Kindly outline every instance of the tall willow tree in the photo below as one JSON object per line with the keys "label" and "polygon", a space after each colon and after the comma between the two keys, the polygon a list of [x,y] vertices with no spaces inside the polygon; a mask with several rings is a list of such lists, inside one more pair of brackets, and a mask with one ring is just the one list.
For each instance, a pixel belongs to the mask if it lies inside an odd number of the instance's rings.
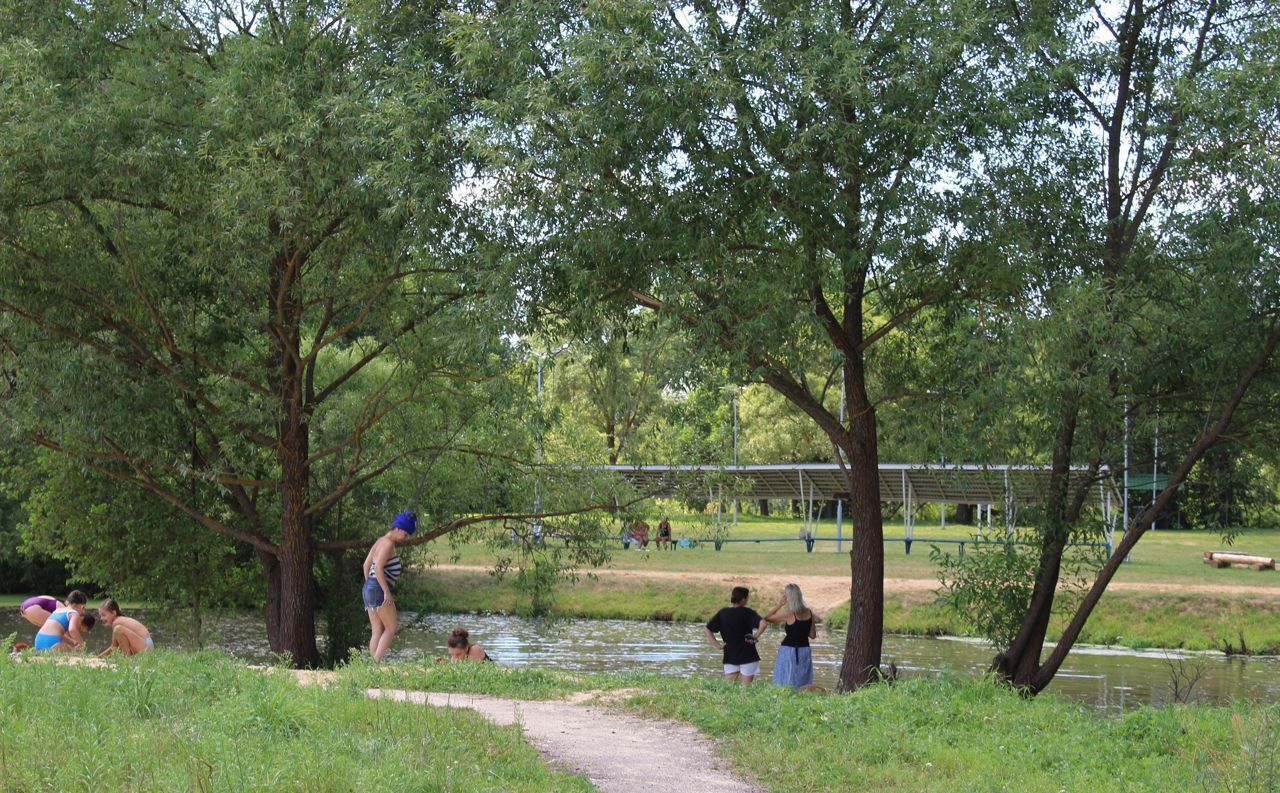
{"label": "tall willow tree", "polygon": [[636,462],[638,450],[663,404],[665,391],[679,375],[676,357],[679,340],[655,322],[647,321],[605,327],[563,352],[546,374],[548,395],[562,413],[561,424],[570,423],[578,426],[579,431],[588,427],[602,439],[603,458],[607,463]]}
{"label": "tall willow tree", "polygon": [[[896,394],[876,392],[873,381],[879,345],[952,296],[985,290],[992,274],[964,256],[948,213],[958,174],[992,118],[1001,76],[986,7],[966,0],[926,3],[875,0],[833,3],[609,0],[570,7],[552,3],[482,6],[461,24],[459,54],[484,92],[492,119],[476,128],[506,167],[498,186],[522,212],[542,302],[582,308],[616,297],[671,316],[695,338],[695,354],[779,392],[815,423],[847,462],[848,498],[856,529],[851,552],[851,619],[841,675],[842,687],[854,688],[877,678],[881,656],[883,596],[883,536],[878,477],[877,405]],[[824,395],[842,385],[847,409],[843,418]]]}
{"label": "tall willow tree", "polygon": [[[1048,686],[1118,566],[1201,457],[1257,411],[1244,397],[1257,382],[1266,388],[1277,342],[1279,268],[1272,228],[1276,220],[1274,158],[1261,142],[1277,135],[1276,3],[1244,0],[1132,0],[1116,4],[1071,3],[1052,9],[1035,2],[1008,5],[1026,65],[1027,113],[1003,147],[993,148],[980,167],[993,197],[981,210],[1005,245],[998,252],[1028,262],[1027,298],[1020,311],[1002,320],[1004,362],[993,382],[1036,418],[1052,470],[1032,566],[1034,580],[1009,583],[1026,587],[1026,597],[993,667],[1003,678],[1031,694]],[[1046,632],[1059,594],[1065,555],[1092,489],[1069,490],[1069,467],[1081,464],[1096,474],[1104,464],[1119,475],[1126,413],[1150,416],[1156,405],[1191,418],[1178,434],[1166,424],[1163,445],[1173,460],[1170,485],[1149,509],[1137,512],[1115,554],[1098,572],[1060,640],[1045,658]],[[1148,439],[1151,426],[1134,422],[1133,431]],[[979,392],[987,407],[992,392]]]}
{"label": "tall willow tree", "polygon": [[[12,388],[0,411],[16,432],[85,470],[143,490],[200,526],[252,549],[262,566],[269,645],[301,664],[315,663],[315,566],[317,553],[360,545],[326,518],[356,490],[408,461],[426,462],[468,443],[472,417],[491,413],[481,382],[502,362],[498,327],[512,284],[473,253],[463,186],[468,166],[454,131],[471,104],[455,83],[438,4],[391,10],[374,3],[284,2],[49,2],[0,4],[0,346]],[[383,506],[387,514],[413,505],[404,491]]]}

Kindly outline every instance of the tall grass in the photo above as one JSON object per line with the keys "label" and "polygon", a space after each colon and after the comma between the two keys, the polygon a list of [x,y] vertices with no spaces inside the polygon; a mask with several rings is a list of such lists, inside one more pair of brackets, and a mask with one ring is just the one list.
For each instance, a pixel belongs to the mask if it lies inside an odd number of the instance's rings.
{"label": "tall grass", "polygon": [[356,664],[340,674],[360,687],[374,683],[424,690],[469,691],[501,696],[554,698],[571,693],[598,691],[607,701],[649,716],[687,721],[718,742],[720,753],[735,769],[780,792],[873,790],[884,791],[1081,791],[1274,790],[1280,787],[1280,770],[1266,763],[1280,751],[1280,712],[1260,705],[1147,707],[1111,716],[1047,694],[1031,701],[987,680],[948,676],[913,678],[891,685],[879,685],[848,695],[802,693],[765,684],[738,686],[713,677],[677,679],[648,674],[570,676],[548,671],[494,668],[490,665],[371,667]]}
{"label": "tall grass", "polygon": [[590,790],[584,781],[548,770],[514,727],[496,727],[470,712],[367,699],[353,688],[299,687],[290,675],[266,675],[212,653],[188,654],[157,652],[109,668],[0,661],[0,792],[39,791],[351,791],[356,790],[469,791],[514,790],[540,791]]}

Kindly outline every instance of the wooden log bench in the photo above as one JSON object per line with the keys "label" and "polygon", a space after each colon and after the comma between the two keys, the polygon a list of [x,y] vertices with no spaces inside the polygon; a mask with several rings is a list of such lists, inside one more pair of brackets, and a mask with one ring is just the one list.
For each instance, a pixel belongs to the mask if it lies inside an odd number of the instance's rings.
{"label": "wooden log bench", "polygon": [[1212,551],[1204,553],[1204,563],[1216,568],[1234,567],[1249,568],[1256,570],[1276,570],[1276,562],[1274,558],[1233,552]]}

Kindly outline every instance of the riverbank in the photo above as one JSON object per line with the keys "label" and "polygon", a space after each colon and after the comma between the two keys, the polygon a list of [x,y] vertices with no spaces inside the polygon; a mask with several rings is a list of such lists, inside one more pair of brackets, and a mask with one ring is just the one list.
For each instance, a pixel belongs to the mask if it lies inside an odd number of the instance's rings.
{"label": "riverbank", "polygon": [[[1177,591],[1176,585],[1137,588],[1120,588],[1105,595],[1081,636],[1081,643],[1114,645],[1140,649],[1160,648],[1221,651],[1246,654],[1280,654],[1280,596],[1264,589],[1252,594],[1227,588],[1218,594],[1208,585],[1196,585],[1208,591]],[[726,603],[729,586],[742,583],[756,591],[752,606],[762,612],[770,608],[787,577],[774,575],[610,570],[558,587],[551,613],[555,617],[702,622]],[[403,608],[425,612],[527,614],[527,600],[510,584],[475,568],[432,568],[408,579],[399,598]],[[939,602],[934,581],[914,579],[886,581],[885,630],[891,634],[939,636],[974,636],[974,628]],[[845,628],[848,618],[847,602],[829,609],[829,600],[814,604],[830,628]],[[827,590],[847,591],[847,580],[839,577],[794,576],[809,593],[811,582],[825,581]],[[1066,620],[1061,614],[1051,623],[1050,640],[1058,638]]]}
{"label": "riverbank", "polygon": [[351,687],[303,688],[291,676],[263,674],[218,653],[179,653],[162,651],[108,665],[0,662],[0,709],[5,725],[0,734],[0,790],[110,793],[141,790],[346,792],[352,790],[589,791],[593,788],[581,778],[549,769],[524,740],[518,728],[494,726],[477,714],[420,707],[409,703],[373,702]]}
{"label": "riverbank", "polygon": [[1147,707],[1110,717],[1047,694],[1029,701],[986,680],[963,677],[916,678],[890,685],[877,685],[849,695],[802,693],[768,685],[739,686],[711,677],[673,680],[649,675],[568,675],[536,670],[505,670],[488,665],[371,667],[359,663],[342,672],[357,685],[475,693],[527,699],[557,697],[594,700],[650,716],[687,721],[720,744],[720,755],[731,759],[733,766],[774,791],[1047,791],[1121,790],[1125,791],[1263,789],[1280,781],[1280,772],[1261,766],[1280,746],[1275,712],[1263,705]]}
{"label": "riverbank", "polygon": [[[716,678],[674,679],[647,674],[570,675],[544,670],[507,670],[491,664],[373,666],[359,662],[320,677],[325,686],[300,686],[294,673],[265,674],[215,654],[159,653],[98,668],[76,665],[0,662],[0,707],[8,724],[0,739],[0,788],[17,790],[116,791],[143,789],[344,791],[354,789],[528,790],[590,790],[584,780],[547,769],[513,727],[495,727],[469,711],[366,698],[367,689],[480,693],[511,700],[567,700],[642,717],[678,720],[696,726],[730,767],[771,790],[1012,791],[1208,789],[1265,789],[1276,781],[1265,760],[1280,748],[1273,709],[1244,702],[1227,707],[1171,706],[1105,716],[1049,695],[1030,701],[983,680],[944,677],[914,679],[844,695],[800,693],[765,685],[735,686]],[[48,707],[48,692],[59,691],[58,707]],[[61,742],[57,753],[45,749],[50,739]],[[656,756],[642,758],[656,766],[666,761]]]}

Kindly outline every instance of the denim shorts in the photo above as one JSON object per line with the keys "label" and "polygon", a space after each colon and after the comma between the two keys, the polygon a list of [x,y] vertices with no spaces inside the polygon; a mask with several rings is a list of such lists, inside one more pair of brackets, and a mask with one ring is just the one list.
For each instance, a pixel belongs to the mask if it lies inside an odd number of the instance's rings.
{"label": "denim shorts", "polygon": [[368,577],[365,582],[362,591],[363,602],[366,609],[375,609],[379,608],[384,604],[385,596],[380,584],[375,577]]}

